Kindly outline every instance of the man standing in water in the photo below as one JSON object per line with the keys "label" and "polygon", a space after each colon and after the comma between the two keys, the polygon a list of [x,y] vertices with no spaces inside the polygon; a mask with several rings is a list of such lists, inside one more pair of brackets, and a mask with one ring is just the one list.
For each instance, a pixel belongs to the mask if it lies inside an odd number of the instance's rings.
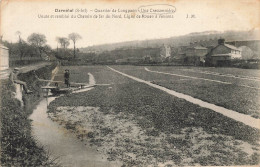
{"label": "man standing in water", "polygon": [[70,81],[69,83],[70,74],[68,69],[66,69],[64,75],[65,85],[66,83],[67,87],[70,87]]}

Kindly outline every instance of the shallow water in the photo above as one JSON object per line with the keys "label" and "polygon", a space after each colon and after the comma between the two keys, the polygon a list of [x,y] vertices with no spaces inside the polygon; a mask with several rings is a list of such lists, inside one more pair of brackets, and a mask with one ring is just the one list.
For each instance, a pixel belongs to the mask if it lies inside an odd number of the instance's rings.
{"label": "shallow water", "polygon": [[[33,113],[29,118],[33,120],[32,123],[32,131],[33,135],[40,145],[43,145],[46,150],[50,153],[51,159],[58,158],[57,162],[63,166],[68,167],[101,167],[120,166],[120,164],[113,162],[109,162],[105,156],[97,152],[95,148],[85,144],[79,140],[77,138],[75,135],[56,123],[51,120],[48,116],[47,111],[47,105],[57,97],[49,97],[51,98],[41,100],[37,106]],[[88,89],[83,89],[86,91]]]}

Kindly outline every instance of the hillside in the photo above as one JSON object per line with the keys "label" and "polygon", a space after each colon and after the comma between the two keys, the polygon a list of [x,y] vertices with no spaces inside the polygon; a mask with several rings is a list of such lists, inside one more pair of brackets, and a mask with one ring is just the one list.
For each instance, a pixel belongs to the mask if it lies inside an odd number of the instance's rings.
{"label": "hillside", "polygon": [[109,51],[120,48],[130,48],[145,47],[145,48],[149,47],[156,48],[154,47],[159,47],[164,44],[170,45],[175,47],[183,45],[187,45],[191,42],[203,40],[208,40],[212,39],[225,38],[226,41],[243,40],[251,40],[260,39],[260,31],[258,30],[252,30],[250,31],[226,31],[222,32],[216,31],[194,32],[186,35],[178,36],[167,38],[157,39],[143,40],[133,41],[129,41],[117,43],[108,44],[96,45],[83,48],[80,48],[80,51],[86,53],[92,51],[99,51],[97,52]]}

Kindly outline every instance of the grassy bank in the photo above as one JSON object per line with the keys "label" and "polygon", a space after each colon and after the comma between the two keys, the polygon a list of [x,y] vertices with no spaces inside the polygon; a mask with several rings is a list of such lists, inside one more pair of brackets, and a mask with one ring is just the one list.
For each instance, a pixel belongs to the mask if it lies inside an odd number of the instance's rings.
{"label": "grassy bank", "polygon": [[[80,120],[73,120],[76,122],[71,122],[71,120],[63,121],[64,126],[70,130],[75,131],[75,127],[80,126],[81,131],[76,131],[80,137],[89,138],[89,141],[105,150],[108,147],[101,147],[109,143],[111,148],[105,151],[110,156],[111,160],[116,159],[123,159],[127,166],[131,166],[139,164],[147,165],[151,159],[156,159],[157,162],[173,161],[175,165],[255,165],[259,163],[259,131],[215,112],[198,106],[167,94],[159,90],[150,87],[144,84],[135,82],[103,68],[98,67],[94,69],[92,67],[87,70],[92,71],[97,83],[105,83],[110,82],[111,86],[96,87],[90,91],[76,94],[72,94],[58,98],[50,104],[49,111],[57,118],[60,114],[57,108],[63,106],[69,108],[66,114],[73,113],[73,117],[84,118],[88,118],[92,124],[93,132],[90,134],[83,134],[84,129],[84,125],[80,125]],[[135,139],[134,134],[128,138],[123,137],[116,137],[122,135],[122,131],[115,126],[119,122],[124,122],[125,120],[134,121],[144,134],[140,134],[140,139]],[[80,111],[74,111],[76,106],[89,106],[97,108],[101,112],[96,119],[91,120],[91,115],[86,114],[86,117],[82,117]],[[128,160],[122,154],[134,155]],[[108,124],[109,126],[103,126],[104,122]],[[165,136],[162,138],[156,138],[159,136]],[[146,141],[141,140],[146,137]],[[81,112],[89,112],[85,110]],[[99,113],[95,111],[93,114]],[[112,120],[108,121],[109,117]],[[247,149],[251,150],[248,153]]]}
{"label": "grassy bank", "polygon": [[39,69],[35,71],[31,71],[26,73],[21,73],[18,75],[18,79],[22,81],[26,82],[27,85],[29,90],[33,91],[33,93],[31,94],[25,94],[23,91],[23,98],[24,106],[25,106],[24,110],[30,114],[31,114],[34,107],[39,101],[42,97],[41,86],[43,86],[47,84],[47,82],[41,82],[36,79],[35,74],[40,78],[42,79],[46,79],[47,80],[51,78],[51,71],[56,67],[56,63],[54,63],[50,65]]}
{"label": "grassy bank", "polygon": [[[22,80],[27,82],[30,88],[35,92],[29,95],[24,95],[23,99],[25,106],[22,108],[20,102],[14,98],[15,90],[14,86],[10,80],[1,80],[1,120],[2,124],[1,131],[2,129],[1,152],[1,165],[4,166],[54,166],[55,164],[48,159],[48,155],[43,148],[44,147],[39,146],[32,136],[31,131],[31,122],[28,118],[32,112],[33,108],[38,101],[41,97],[39,89],[42,83],[35,81],[32,72],[21,74],[18,77]],[[54,66],[48,66],[40,69],[35,72],[41,76],[50,77],[51,71]]]}

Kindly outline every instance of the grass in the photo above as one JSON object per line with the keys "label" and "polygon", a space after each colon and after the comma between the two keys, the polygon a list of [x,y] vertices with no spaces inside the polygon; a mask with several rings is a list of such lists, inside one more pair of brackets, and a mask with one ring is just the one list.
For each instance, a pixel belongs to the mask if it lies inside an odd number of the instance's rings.
{"label": "grass", "polygon": [[[160,153],[151,149],[141,154],[145,154],[164,159],[171,159],[180,164],[185,159],[193,157],[194,161],[193,164],[208,165],[255,165],[259,163],[258,153],[250,155],[244,152],[234,145],[228,147],[227,144],[236,141],[240,141],[247,142],[258,147],[259,137],[259,131],[215,112],[174,97],[167,94],[161,91],[141,83],[134,82],[122,76],[107,70],[103,67],[96,67],[96,69],[89,69],[93,74],[98,83],[115,83],[109,86],[96,87],[90,91],[76,94],[72,94],[58,98],[49,105],[49,112],[55,112],[55,109],[60,106],[85,106],[100,107],[100,111],[107,115],[111,112],[119,115],[123,114],[123,118],[131,118],[135,120],[141,128],[145,130],[147,135],[151,136],[157,136],[162,132],[168,135],[176,135],[179,137],[168,137],[167,142],[176,146],[182,152],[178,152],[173,155],[169,152]],[[196,129],[203,129],[197,134],[210,134],[211,138],[195,136],[197,144],[202,143],[207,148],[193,148],[194,144],[192,135]],[[112,131],[109,129],[104,129],[104,134],[108,134]],[[204,154],[202,150],[206,150],[210,151],[210,155]],[[144,147],[151,147],[148,144]]]}
{"label": "grass", "polygon": [[54,163],[50,162],[47,155],[42,147],[41,148],[33,138],[31,132],[31,123],[29,119],[28,120],[29,113],[24,111],[20,106],[20,102],[12,97],[12,93],[14,89],[12,86],[10,81],[3,81],[1,84],[1,104],[2,102],[1,111],[1,120],[2,124],[1,131],[2,129],[1,150],[1,162],[2,166],[47,166],[54,165]]}
{"label": "grass", "polygon": [[[1,144],[1,165],[4,166],[58,166],[53,160],[49,159],[49,155],[39,143],[32,137],[31,130],[31,120],[28,118],[32,112],[34,106],[40,98],[39,89],[40,83],[34,82],[33,75],[26,73],[27,74],[22,74],[18,77],[22,77],[29,85],[30,89],[35,88],[34,93],[29,95],[25,95],[23,99],[25,103],[25,107],[23,108],[18,100],[14,98],[14,93],[15,89],[13,85],[10,80],[1,80],[1,123],[2,121],[1,129],[2,133]],[[48,67],[35,71],[42,76],[46,76],[49,71],[45,69],[50,69],[51,71],[52,67]]]}
{"label": "grass", "polygon": [[[87,71],[87,67],[81,67],[82,71],[78,72],[80,71],[77,70],[78,66],[71,66],[69,67],[70,73],[70,82],[81,83],[88,83],[89,81],[88,73]],[[60,66],[59,70],[55,77],[54,81],[60,81],[64,82],[64,73],[65,69],[67,69],[66,65],[64,68],[64,66]],[[59,83],[59,86],[63,87],[67,86],[63,83]],[[51,83],[51,85],[54,85],[54,83]],[[73,83],[72,86],[74,86]]]}
{"label": "grass", "polygon": [[[255,89],[237,86],[242,84],[246,85],[255,86],[249,84],[254,84],[258,85],[260,84],[253,81],[238,81],[233,79],[223,80],[223,78],[217,78],[213,76],[203,75],[185,72],[186,71],[180,71],[179,68],[173,67],[148,67],[150,70],[167,72],[172,73],[185,75],[225,81],[233,83],[234,84],[229,85],[212,82],[197,79],[181,80],[185,78],[180,77],[148,72],[144,70],[144,67],[124,66],[117,66],[116,69],[126,73],[140,78],[176,91],[182,93],[186,94],[205,101],[211,103],[224,107],[228,109],[234,110],[241,113],[250,115],[256,118],[260,118],[260,105],[259,101],[260,97],[260,91]],[[242,73],[239,69],[236,73],[244,75],[248,73]]]}

